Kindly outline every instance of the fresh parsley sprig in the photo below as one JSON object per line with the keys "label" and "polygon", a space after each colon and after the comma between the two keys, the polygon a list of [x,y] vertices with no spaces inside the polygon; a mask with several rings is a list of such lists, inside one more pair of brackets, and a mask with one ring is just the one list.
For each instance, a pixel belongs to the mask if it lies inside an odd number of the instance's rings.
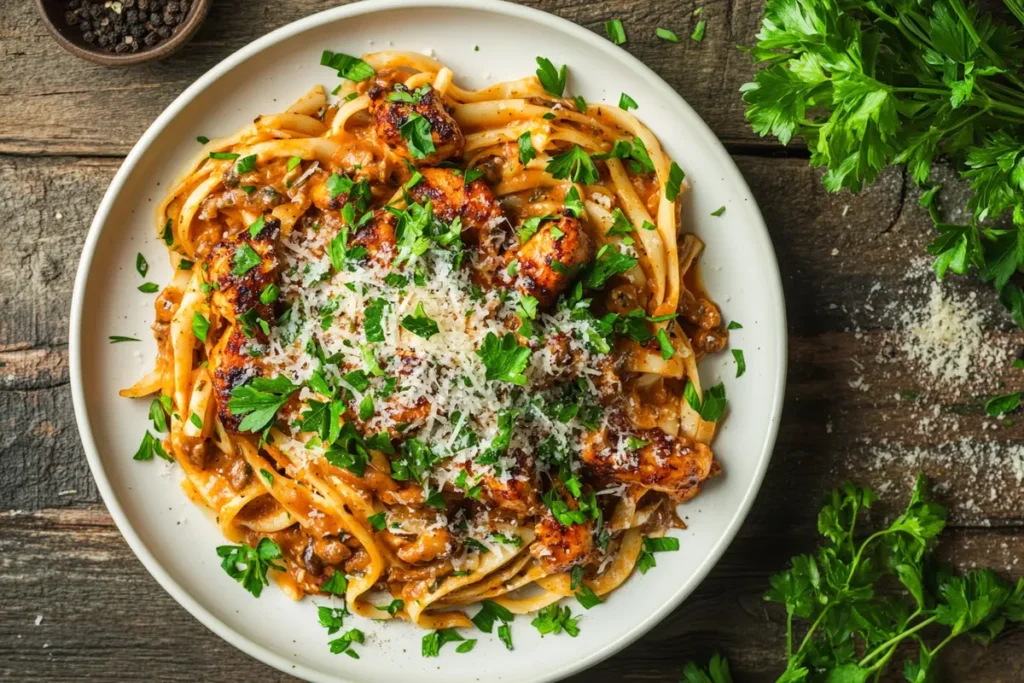
{"label": "fresh parsley sprig", "polygon": [[[768,0],[758,41],[749,51],[762,67],[742,89],[747,119],[760,135],[774,135],[784,144],[803,136],[811,153],[810,164],[826,168],[823,181],[830,192],[846,188],[856,192],[874,181],[886,166],[902,164],[915,183],[926,188],[934,159],[948,157],[974,191],[967,204],[971,219],[963,225],[939,221],[932,192],[925,193],[939,234],[929,248],[938,276],[975,270],[984,281],[991,282],[1018,324],[1024,327],[1024,291],[1018,271],[1024,269],[1024,82],[1019,74],[1024,65],[1020,28],[1009,21],[995,21],[973,2],[961,0],[855,0],[839,3],[816,0]],[[1024,7],[1019,0],[1003,0],[1018,21],[1024,23]]]}

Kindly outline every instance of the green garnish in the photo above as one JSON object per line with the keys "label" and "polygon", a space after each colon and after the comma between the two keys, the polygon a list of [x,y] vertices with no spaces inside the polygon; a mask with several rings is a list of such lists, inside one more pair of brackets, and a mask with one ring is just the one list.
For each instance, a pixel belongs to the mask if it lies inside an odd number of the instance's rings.
{"label": "green garnish", "polygon": [[141,340],[133,337],[121,336],[116,335],[108,336],[109,343],[132,342],[140,342]]}
{"label": "green garnish", "polygon": [[267,570],[285,571],[285,567],[276,564],[272,561],[282,558],[281,550],[275,542],[268,538],[262,538],[254,549],[247,544],[218,546],[217,553],[222,559],[221,565],[226,573],[237,581],[256,598],[260,597],[263,587],[270,584],[267,578]]}
{"label": "green garnish", "polygon": [[196,338],[202,342],[206,344],[210,323],[209,321],[205,316],[198,312],[194,312],[191,324],[192,330]]}
{"label": "green garnish", "polygon": [[446,643],[463,641],[466,639],[453,628],[443,628],[445,629],[435,630],[422,637],[421,655],[426,658],[439,656],[440,650]]}
{"label": "green garnish", "polygon": [[414,158],[423,159],[436,151],[432,138],[430,121],[416,113],[411,113],[408,118],[399,128],[401,138],[405,140],[411,154]]}
{"label": "green garnish", "polygon": [[553,156],[548,162],[545,170],[557,179],[568,179],[586,185],[592,185],[598,182],[599,174],[589,154],[577,145],[573,145],[568,151]]}
{"label": "green garnish", "polygon": [[719,208],[712,212],[711,212],[710,216],[718,217],[724,214],[726,208],[724,205]]}
{"label": "green garnish", "polygon": [[681,183],[686,175],[676,162],[672,161],[670,168],[669,177],[665,186],[665,193],[666,199],[670,202],[674,202],[678,196],[681,188]]}
{"label": "green garnish", "polygon": [[235,168],[236,172],[240,175],[250,172],[255,169],[257,160],[257,155],[249,155],[239,159],[236,164]]}
{"label": "green garnish", "polygon": [[518,157],[521,164],[525,166],[536,157],[536,151],[532,143],[531,131],[525,131],[518,139],[519,150]]}
{"label": "green garnish", "polygon": [[746,369],[744,354],[742,350],[738,349],[734,349],[731,351],[737,366],[736,373],[736,377],[738,378],[744,374]]}
{"label": "green garnish", "polygon": [[321,57],[320,64],[336,70],[339,77],[357,82],[365,80],[373,76],[375,72],[371,66],[360,58],[341,53],[334,53],[328,50],[324,50]]}
{"label": "green garnish", "polygon": [[551,634],[559,634],[563,631],[572,637],[576,637],[579,633],[577,619],[573,618],[569,607],[560,607],[557,602],[540,610],[531,623],[542,635]]}
{"label": "green garnish", "polygon": [[136,269],[140,276],[145,277],[148,271],[148,264],[144,256],[138,252],[136,260]]}
{"label": "green garnish", "polygon": [[526,383],[526,377],[522,374],[528,365],[531,352],[529,347],[519,345],[515,335],[507,332],[500,340],[493,332],[488,332],[481,347],[476,353],[482,360],[486,369],[486,380],[503,381],[523,387]]}
{"label": "green garnish", "polygon": [[604,28],[608,37],[614,44],[619,45],[624,44],[627,40],[623,25],[621,21],[617,19],[613,19],[605,22]]}
{"label": "green garnish", "polygon": [[157,284],[148,282],[144,283],[137,288],[140,292],[144,293],[149,294],[155,293],[159,291],[159,287]]}
{"label": "green garnish", "polygon": [[681,42],[681,40],[676,33],[668,29],[658,27],[656,30],[656,35],[657,37],[670,42],[677,43]]}
{"label": "green garnish", "polygon": [[563,97],[567,76],[567,69],[566,65],[562,65],[557,71],[552,62],[546,58],[537,56],[536,61],[538,67],[536,75],[545,91],[554,96],[559,97]]}
{"label": "green garnish", "polygon": [[231,273],[236,276],[243,275],[259,265],[262,260],[258,253],[247,243],[243,243],[234,253],[232,261],[233,265]]}
{"label": "green garnish", "polygon": [[291,382],[288,377],[281,375],[272,379],[257,377],[250,382],[236,387],[232,390],[228,406],[231,415],[245,415],[239,426],[239,431],[259,432],[271,424],[277,412],[299,388]]}
{"label": "green garnish", "polygon": [[236,153],[228,152],[210,152],[209,158],[217,160],[233,160],[237,159],[240,155]]}
{"label": "green garnish", "polygon": [[405,329],[425,339],[429,339],[434,335],[439,333],[439,328],[436,322],[425,313],[422,302],[418,303],[413,315],[408,315],[403,318],[400,324]]}
{"label": "green garnish", "polygon": [[619,108],[625,111],[632,109],[637,109],[638,105],[636,101],[631,97],[627,94],[623,92],[620,96],[619,105],[618,103]]}
{"label": "green garnish", "polygon": [[727,401],[725,387],[720,383],[707,389],[703,401],[699,398],[692,382],[688,381],[684,388],[684,397],[690,407],[700,415],[701,419],[710,422],[717,422],[722,418]]}
{"label": "green garnish", "polygon": [[696,24],[692,33],[690,37],[695,41],[700,42],[703,40],[705,32],[706,24],[705,20],[701,19]]}

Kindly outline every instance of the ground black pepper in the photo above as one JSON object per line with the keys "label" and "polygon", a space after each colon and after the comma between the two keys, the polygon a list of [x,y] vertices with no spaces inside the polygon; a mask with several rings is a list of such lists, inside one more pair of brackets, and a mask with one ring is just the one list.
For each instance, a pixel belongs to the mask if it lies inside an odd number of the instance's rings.
{"label": "ground black pepper", "polygon": [[152,47],[173,35],[177,27],[183,23],[192,5],[193,0],[69,0],[65,18],[66,23],[80,31],[85,42],[99,47],[109,52],[120,53],[133,52]]}

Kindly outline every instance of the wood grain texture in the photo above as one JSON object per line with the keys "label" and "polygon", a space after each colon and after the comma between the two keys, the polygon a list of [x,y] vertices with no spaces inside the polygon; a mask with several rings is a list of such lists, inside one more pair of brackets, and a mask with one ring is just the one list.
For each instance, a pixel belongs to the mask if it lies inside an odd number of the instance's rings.
{"label": "wood grain texture", "polygon": [[[606,0],[598,2],[529,1],[603,34],[603,21],[614,16],[625,22],[629,49],[678,88],[728,145],[762,208],[781,264],[790,333],[788,390],[777,448],[763,488],[744,527],[722,561],[691,598],[638,643],[572,681],[677,681],[682,662],[720,651],[729,656],[738,681],[773,681],[780,668],[784,629],[779,613],[761,600],[771,574],[816,543],[814,521],[822,495],[845,477],[888,491],[882,517],[905,495],[914,472],[924,469],[937,482],[952,519],[941,551],[962,566],[993,566],[1014,577],[1024,574],[1024,489],[1005,456],[1024,448],[1024,425],[1006,425],[984,416],[983,400],[993,393],[1024,388],[1009,362],[1023,335],[1011,325],[985,286],[969,281],[949,281],[946,289],[984,313],[985,338],[1003,350],[999,365],[962,392],[934,385],[900,354],[900,315],[925,306],[932,282],[925,267],[909,265],[932,238],[932,227],[908,181],[892,169],[860,196],[828,195],[804,159],[777,151],[748,131],[736,89],[752,73],[747,57],[734,47],[751,40],[760,16],[760,0],[711,0],[701,3],[708,24],[705,42],[670,45],[653,37],[658,25],[689,35],[693,1]],[[76,61],[48,40],[28,0],[14,0],[0,18],[0,227],[0,504],[0,677],[16,680],[196,680],[226,681],[244,677],[272,681],[293,680],[256,662],[205,630],[153,581],[128,549],[103,508],[78,441],[68,387],[67,320],[74,272],[90,219],[122,156],[164,106],[202,72],[260,34],[336,3],[302,0],[286,3],[252,0],[241,13],[229,0],[218,0],[205,27],[183,53],[162,63],[116,72]],[[957,644],[942,660],[944,680],[966,683],[1024,681],[1024,635],[1017,633],[986,649]],[[937,429],[953,420],[957,431]],[[964,445],[985,445],[981,455]]]}
{"label": "wood grain texture", "polygon": [[[162,110],[191,83],[226,56],[269,31],[340,3],[321,0],[295,0],[285,3],[268,0],[246,0],[243,12],[230,2],[215,2],[205,24],[183,50],[162,62],[115,70],[84,62],[58,48],[43,27],[30,0],[12,0],[0,17],[0,120],[6,123],[0,135],[0,153],[124,155]],[[641,0],[605,0],[598,2],[538,0],[523,3],[565,17],[604,36],[604,21],[617,16],[627,26],[628,42],[623,46],[660,74],[691,103],[725,143],[774,145],[754,135],[744,121],[737,89],[753,72],[749,58],[736,47],[752,41],[761,17],[758,2]],[[698,4],[704,8],[701,16],[708,24],[703,43],[687,39],[696,21],[691,12]],[[655,38],[655,29],[660,26],[672,29],[685,39],[678,45]]]}

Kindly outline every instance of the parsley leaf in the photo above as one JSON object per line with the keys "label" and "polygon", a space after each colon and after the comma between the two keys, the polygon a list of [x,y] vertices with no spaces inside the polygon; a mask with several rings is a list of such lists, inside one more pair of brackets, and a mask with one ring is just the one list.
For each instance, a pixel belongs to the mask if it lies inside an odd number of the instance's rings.
{"label": "parsley leaf", "polygon": [[267,578],[267,570],[285,571],[285,567],[276,564],[272,561],[282,558],[281,550],[275,542],[268,538],[263,537],[254,549],[247,544],[218,546],[217,553],[222,559],[221,565],[225,572],[237,581],[256,598],[260,597],[263,587],[270,584]]}
{"label": "parsley leaf", "polygon": [[433,142],[430,120],[416,113],[411,113],[408,118],[399,128],[402,139],[406,141],[410,152],[414,158],[423,159],[437,151]]}
{"label": "parsley leaf", "polygon": [[608,37],[614,44],[619,45],[623,44],[627,41],[622,21],[617,19],[613,19],[605,22],[605,30]]}
{"label": "parsley leaf", "polygon": [[273,420],[277,412],[299,388],[290,381],[287,376],[281,375],[272,379],[257,377],[250,382],[236,387],[232,390],[228,405],[231,415],[245,415],[239,426],[239,431],[259,432],[268,426]]}
{"label": "parsley leaf", "polygon": [[631,97],[627,94],[623,92],[620,96],[619,105],[618,103],[619,108],[625,111],[632,109],[637,109],[638,105],[636,101]]}
{"label": "parsley leaf", "polygon": [[560,607],[557,602],[540,610],[531,623],[542,635],[563,633],[563,631],[572,637],[576,637],[579,633],[577,619],[573,618],[569,607]]}
{"label": "parsley leaf", "polygon": [[563,97],[567,76],[567,66],[563,65],[557,70],[551,61],[546,58],[537,56],[536,61],[538,67],[536,75],[545,91],[554,96],[559,97]]}
{"label": "parsley leaf", "polygon": [[375,72],[372,66],[359,58],[341,53],[335,53],[325,49],[322,54],[320,64],[328,67],[337,71],[339,77],[357,82],[372,77]]}
{"label": "parsley leaf", "polygon": [[525,166],[536,157],[536,151],[532,143],[531,131],[525,131],[518,139],[519,150],[518,157],[521,164]]}
{"label": "parsley leaf", "polygon": [[426,658],[439,656],[441,648],[447,643],[452,642],[464,641],[466,639],[453,628],[445,628],[430,632],[422,638],[422,645],[421,650],[422,656]]}
{"label": "parsley leaf", "polygon": [[546,166],[545,170],[557,179],[568,179],[586,185],[592,185],[598,182],[599,174],[589,154],[578,145],[573,145],[569,150],[551,157]]}
{"label": "parsley leaf", "polygon": [[233,265],[231,273],[236,276],[243,275],[259,265],[262,260],[258,253],[246,242],[235,250],[232,261]]}
{"label": "parsley leaf", "polygon": [[480,349],[475,352],[482,360],[486,369],[486,380],[504,381],[523,387],[526,383],[526,377],[522,374],[528,365],[531,352],[529,347],[519,345],[515,335],[507,332],[500,340],[493,332],[488,332]]}
{"label": "parsley leaf", "polygon": [[436,321],[430,318],[425,312],[422,302],[418,303],[413,315],[407,315],[401,321],[401,327],[423,338],[428,339],[439,333],[439,328]]}
{"label": "parsley leaf", "polygon": [[677,43],[681,42],[681,40],[676,33],[668,29],[658,27],[656,30],[656,35],[657,37],[670,42]]}

